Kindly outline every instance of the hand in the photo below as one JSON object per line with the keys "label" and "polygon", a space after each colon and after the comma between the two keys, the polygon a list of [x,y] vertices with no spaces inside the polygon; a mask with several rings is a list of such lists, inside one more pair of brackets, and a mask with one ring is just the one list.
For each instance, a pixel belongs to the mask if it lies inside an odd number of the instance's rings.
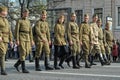
{"label": "hand", "polygon": [[19,41],[16,41],[16,44],[19,45],[20,44]]}
{"label": "hand", "polygon": [[47,41],[44,39],[41,41],[45,43]]}
{"label": "hand", "polygon": [[0,38],[0,42],[2,42],[3,41],[1,36]]}
{"label": "hand", "polygon": [[73,42],[71,41],[68,43],[71,45],[73,45]]}
{"label": "hand", "polygon": [[49,45],[52,45],[52,43],[53,42],[49,41]]}
{"label": "hand", "polygon": [[13,44],[13,43],[14,42],[10,41],[10,45],[12,48]]}
{"label": "hand", "polygon": [[35,44],[33,40],[31,43],[32,46]]}
{"label": "hand", "polygon": [[80,45],[82,45],[82,42],[80,40]]}

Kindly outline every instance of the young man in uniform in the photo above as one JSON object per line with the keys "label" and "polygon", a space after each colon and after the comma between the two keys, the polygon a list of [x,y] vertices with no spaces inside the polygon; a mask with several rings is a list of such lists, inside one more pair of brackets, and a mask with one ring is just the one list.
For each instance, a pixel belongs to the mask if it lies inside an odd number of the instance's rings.
{"label": "young man in uniform", "polygon": [[31,46],[34,45],[33,37],[32,33],[32,29],[30,23],[30,21],[28,19],[29,13],[28,9],[24,9],[22,13],[22,17],[18,20],[15,28],[15,36],[16,44],[18,45],[19,49],[20,58],[18,60],[15,64],[14,66],[19,73],[19,69],[18,68],[21,63],[22,71],[24,73],[28,73],[30,72],[26,69],[25,65],[25,61],[26,57],[30,54],[31,50]]}
{"label": "young man in uniform", "polygon": [[1,75],[7,75],[6,71],[5,70],[5,57],[8,47],[8,43],[10,42],[11,47],[13,43],[12,42],[12,32],[11,32],[9,23],[7,19],[6,18],[6,17],[8,13],[7,11],[8,11],[7,7],[3,6],[0,6],[0,63],[1,71]]}

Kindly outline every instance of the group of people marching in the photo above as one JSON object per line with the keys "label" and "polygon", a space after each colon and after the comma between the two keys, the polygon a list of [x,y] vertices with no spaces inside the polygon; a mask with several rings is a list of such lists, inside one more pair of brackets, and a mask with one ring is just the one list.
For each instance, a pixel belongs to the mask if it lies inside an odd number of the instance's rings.
{"label": "group of people marching", "polygon": [[[25,60],[31,51],[31,46],[36,46],[35,57],[35,70],[37,71],[41,71],[41,68],[39,63],[41,55],[41,52],[45,54],[44,62],[45,66],[45,69],[48,70],[59,69],[64,68],[63,63],[64,61],[67,62],[68,66],[70,66],[70,61],[72,61],[72,68],[74,69],[78,69],[81,67],[80,63],[81,59],[84,59],[85,63],[85,68],[91,68],[92,65],[95,65],[94,60],[95,55],[97,55],[102,66],[105,65],[110,65],[110,59],[111,51],[113,44],[113,35],[110,29],[110,25],[109,22],[106,23],[104,31],[102,28],[102,20],[98,18],[99,17],[95,14],[93,15],[91,24],[90,22],[89,24],[89,15],[87,14],[84,15],[84,20],[79,26],[76,22],[76,15],[75,13],[71,13],[70,20],[66,26],[65,23],[65,16],[62,14],[59,16],[54,27],[54,40],[53,42],[55,51],[54,52],[54,67],[51,67],[49,62],[50,60],[50,47],[49,47],[52,43],[50,36],[49,24],[46,20],[47,16],[47,12],[45,10],[41,11],[40,19],[36,22],[36,23],[32,30],[32,28],[29,19],[28,20],[29,13],[28,9],[23,9],[22,16],[19,20],[18,18],[16,25],[14,35],[15,41],[17,45],[19,48],[19,56],[20,56],[16,63],[14,65],[15,69],[19,72],[20,72],[19,67],[21,65],[23,74],[24,73],[28,73],[30,72],[26,69]],[[7,8],[1,5],[0,10],[0,59],[1,75],[7,75],[6,71],[5,70],[5,64],[4,59],[5,61],[5,55],[7,50],[8,42],[12,45],[13,45],[13,39],[11,31],[9,25],[8,21],[5,17],[7,16]],[[59,65],[58,63],[59,60]]]}

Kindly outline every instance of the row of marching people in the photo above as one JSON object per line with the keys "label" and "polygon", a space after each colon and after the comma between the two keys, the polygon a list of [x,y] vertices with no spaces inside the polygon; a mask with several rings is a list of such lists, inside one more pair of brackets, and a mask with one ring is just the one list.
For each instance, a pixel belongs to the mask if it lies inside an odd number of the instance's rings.
{"label": "row of marching people", "polygon": [[[65,60],[69,66],[70,59],[71,60],[72,60],[73,69],[78,69],[81,67],[79,63],[79,56],[81,49],[83,54],[82,58],[85,60],[85,68],[91,68],[91,65],[93,65],[93,58],[95,54],[98,54],[101,65],[111,64],[110,63],[109,58],[110,56],[113,38],[112,33],[109,28],[109,23],[106,24],[106,27],[104,31],[103,30],[104,35],[101,33],[100,35],[101,27],[101,20],[99,19],[98,21],[98,17],[97,15],[93,15],[93,19],[92,23],[89,24],[89,15],[87,14],[84,15],[84,20],[79,27],[76,22],[76,14],[74,13],[71,14],[70,19],[70,20],[66,26],[65,27],[64,21],[65,23],[65,16],[61,14],[57,21],[54,28],[54,45],[55,49],[54,58],[54,68],[50,66],[50,49],[49,45],[52,43],[50,37],[49,25],[47,21],[46,22],[47,17],[47,13],[45,10],[41,11],[40,18],[32,29],[30,22],[28,18],[29,14],[29,10],[27,9],[23,9],[22,13],[22,17],[19,19],[17,21],[15,29],[14,34],[15,41],[19,49],[19,58],[15,64],[14,65],[15,69],[19,72],[20,72],[19,66],[21,65],[22,73],[29,73],[28,68],[27,70],[25,60],[31,51],[31,46],[35,45],[36,46],[35,57],[35,71],[41,71],[41,68],[39,63],[42,51],[45,55],[45,61],[44,59],[45,64],[45,68],[46,70],[50,70],[64,68],[63,63]],[[7,75],[5,68],[5,55],[7,50],[8,42],[10,42],[10,45],[13,45],[12,39],[13,39],[11,31],[9,25],[8,21],[6,18],[7,14],[7,10],[8,10],[5,6],[1,6],[0,9],[0,22],[1,20],[0,27],[0,58],[1,74],[3,75]],[[68,52],[71,52],[70,53],[70,55],[67,55]],[[59,65],[57,64],[58,62],[58,57],[59,59]],[[100,24],[99,26],[98,26],[97,22],[98,23]],[[69,46],[69,51],[68,51],[67,46],[68,48]],[[107,58],[106,56],[107,54]]]}

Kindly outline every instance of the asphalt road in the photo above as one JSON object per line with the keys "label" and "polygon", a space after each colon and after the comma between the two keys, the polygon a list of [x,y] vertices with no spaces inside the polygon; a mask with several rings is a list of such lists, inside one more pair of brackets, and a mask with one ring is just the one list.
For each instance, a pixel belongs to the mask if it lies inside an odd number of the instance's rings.
{"label": "asphalt road", "polygon": [[[34,62],[30,63],[27,60],[26,62],[27,66],[26,64],[27,69],[31,72],[29,74],[21,73],[22,72],[17,72],[13,66],[16,61],[17,60],[10,60],[6,62],[6,70],[8,74],[7,76],[0,75],[0,80],[120,80],[120,63],[113,63],[109,66],[101,66],[99,62],[95,62],[98,64],[96,66],[92,66],[92,67],[93,68],[89,69],[84,68],[84,62],[81,62],[81,65],[83,65],[83,67],[79,69],[74,69],[70,68],[65,64],[67,63],[64,63],[65,69],[58,70],[46,71],[44,68],[44,62],[42,61],[40,62],[42,70],[43,71],[35,71],[34,66]],[[50,63],[53,64],[52,60]]]}

